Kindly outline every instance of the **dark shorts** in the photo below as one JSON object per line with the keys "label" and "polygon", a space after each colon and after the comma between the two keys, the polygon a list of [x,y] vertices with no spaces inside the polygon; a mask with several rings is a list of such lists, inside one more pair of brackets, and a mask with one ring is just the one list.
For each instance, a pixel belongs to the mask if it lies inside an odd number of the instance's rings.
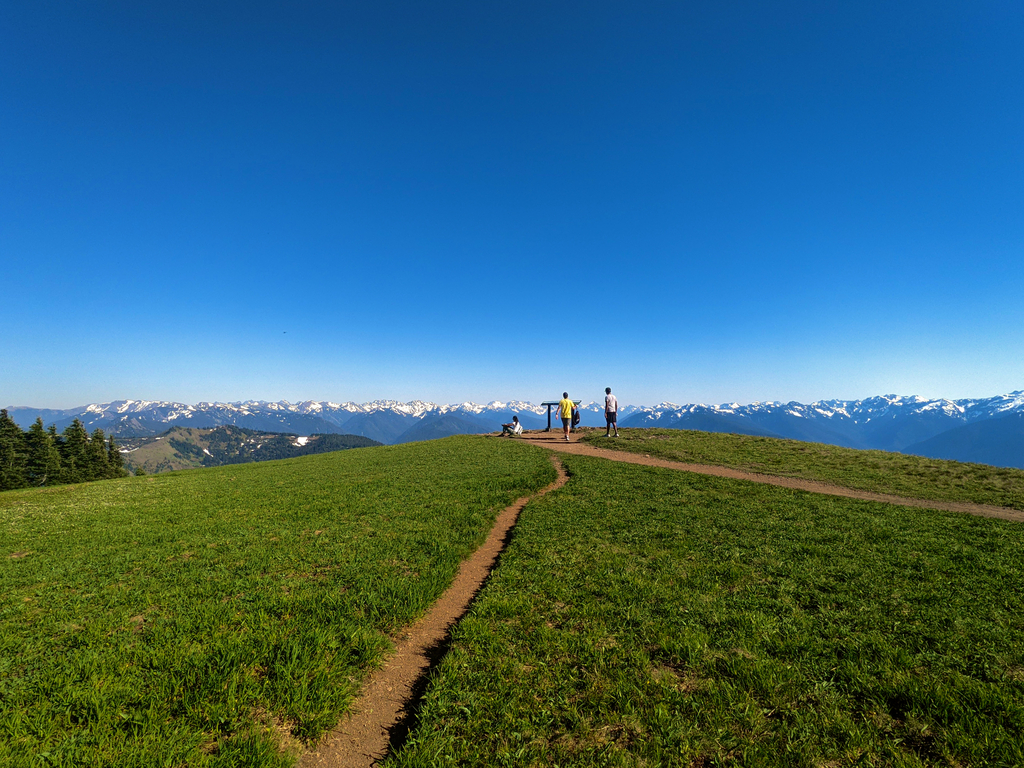
{"label": "dark shorts", "polygon": [[606,412],[606,420],[608,424],[615,424],[616,422],[617,412]]}

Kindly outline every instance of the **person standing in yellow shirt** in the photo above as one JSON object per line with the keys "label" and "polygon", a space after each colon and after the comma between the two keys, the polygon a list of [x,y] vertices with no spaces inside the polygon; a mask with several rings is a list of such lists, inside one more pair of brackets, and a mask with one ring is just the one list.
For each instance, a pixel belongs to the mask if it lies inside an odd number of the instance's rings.
{"label": "person standing in yellow shirt", "polygon": [[563,432],[566,441],[569,441],[569,433],[573,412],[575,405],[569,398],[567,392],[563,392],[563,396],[558,405],[559,412],[563,425]]}

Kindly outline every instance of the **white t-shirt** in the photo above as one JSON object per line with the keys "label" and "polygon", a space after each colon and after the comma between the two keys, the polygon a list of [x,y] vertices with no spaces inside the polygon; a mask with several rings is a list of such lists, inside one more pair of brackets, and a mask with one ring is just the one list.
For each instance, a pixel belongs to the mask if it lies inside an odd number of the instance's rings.
{"label": "white t-shirt", "polygon": [[610,412],[617,413],[617,400],[613,394],[607,394],[605,400],[605,411]]}
{"label": "white t-shirt", "polygon": [[516,422],[513,427],[512,432],[516,435],[520,435],[523,430],[521,422]]}

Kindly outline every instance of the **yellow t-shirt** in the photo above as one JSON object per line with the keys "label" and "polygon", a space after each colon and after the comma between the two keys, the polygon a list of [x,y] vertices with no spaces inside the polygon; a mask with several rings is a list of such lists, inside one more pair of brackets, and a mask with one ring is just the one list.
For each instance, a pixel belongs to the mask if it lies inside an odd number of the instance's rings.
{"label": "yellow t-shirt", "polygon": [[571,418],[574,404],[572,400],[568,399],[563,399],[559,401],[559,406],[561,418],[567,419]]}

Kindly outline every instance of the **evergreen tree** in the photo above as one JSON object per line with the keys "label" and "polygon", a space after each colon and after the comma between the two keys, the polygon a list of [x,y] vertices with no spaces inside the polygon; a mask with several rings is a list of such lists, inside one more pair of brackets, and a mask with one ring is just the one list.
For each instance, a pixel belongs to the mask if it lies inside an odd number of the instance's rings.
{"label": "evergreen tree", "polygon": [[[56,425],[52,423],[46,430],[49,436],[52,444],[58,453],[58,461],[62,463],[64,454],[64,444],[63,437],[57,432]],[[53,478],[54,484],[56,484],[64,482],[63,477],[65,473],[65,469],[62,464],[59,469],[57,476]]]}
{"label": "evergreen tree", "polygon": [[88,461],[87,480],[97,480],[109,477],[108,457],[106,443],[106,437],[102,429],[97,428],[90,438],[87,451]]}
{"label": "evergreen tree", "polygon": [[62,469],[62,482],[69,483],[78,483],[88,479],[89,463],[89,455],[88,451],[89,441],[88,434],[84,426],[79,419],[75,418],[71,424],[64,430],[61,459]]}
{"label": "evergreen tree", "polygon": [[52,437],[55,431],[55,426],[49,432],[44,429],[42,418],[37,418],[26,435],[26,479],[31,486],[51,485],[59,482],[60,472],[60,455]]}
{"label": "evergreen tree", "polygon": [[3,408],[0,412],[0,490],[5,490],[23,487],[27,484],[25,476],[25,439],[23,431],[9,416],[7,410]]}
{"label": "evergreen tree", "polygon": [[107,452],[108,476],[112,478],[128,477],[128,473],[124,466],[124,459],[114,438],[113,433],[109,437]]}

